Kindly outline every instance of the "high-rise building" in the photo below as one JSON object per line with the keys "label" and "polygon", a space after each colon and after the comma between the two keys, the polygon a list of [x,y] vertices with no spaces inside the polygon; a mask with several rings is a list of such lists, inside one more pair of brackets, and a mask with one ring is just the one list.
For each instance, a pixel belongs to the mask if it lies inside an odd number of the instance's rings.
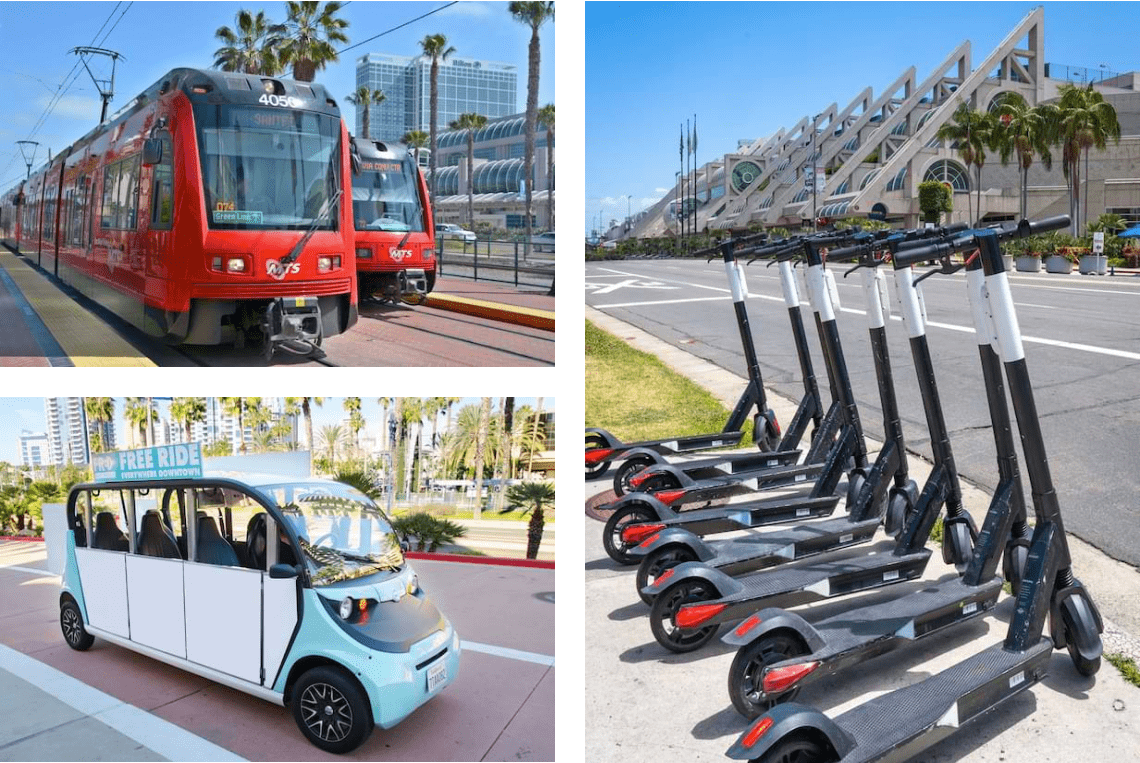
{"label": "high-rise building", "polygon": [[42,432],[33,433],[23,429],[19,437],[19,442],[22,466],[37,468],[51,464],[51,450],[48,435]]}
{"label": "high-rise building", "polygon": [[[409,57],[386,54],[368,54],[357,59],[356,85],[382,91],[385,97],[382,103],[370,107],[371,138],[381,140],[399,140],[408,130],[430,131],[430,85],[431,59],[424,56]],[[438,124],[441,130],[464,113],[477,113],[492,119],[517,113],[517,67],[509,64],[453,57],[439,63],[438,82]],[[363,134],[363,107],[357,106],[356,135]]]}
{"label": "high-rise building", "polygon": [[47,422],[47,435],[49,442],[50,463],[59,466],[69,464],[87,464],[89,459],[86,416],[82,397],[61,397],[59,398],[45,398],[45,415]]}
{"label": "high-rise building", "polygon": [[90,436],[94,435],[97,433],[101,436],[102,447],[103,451],[113,451],[117,449],[117,444],[114,423],[113,421],[96,422],[88,417],[87,425],[89,436],[89,442],[91,442]]}

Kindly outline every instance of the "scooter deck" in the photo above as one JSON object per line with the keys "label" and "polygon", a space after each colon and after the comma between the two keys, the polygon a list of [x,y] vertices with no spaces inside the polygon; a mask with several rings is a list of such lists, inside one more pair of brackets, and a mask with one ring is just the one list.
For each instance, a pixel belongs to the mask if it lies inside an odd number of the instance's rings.
{"label": "scooter deck", "polygon": [[666,519],[652,524],[663,524],[667,527],[680,527],[699,536],[721,532],[726,532],[772,524],[782,524],[792,521],[826,517],[831,515],[839,501],[840,495],[817,497],[785,497],[747,503],[730,504],[714,508],[683,511],[678,517]]}
{"label": "scooter deck", "polygon": [[717,555],[706,563],[710,566],[734,576],[823,553],[869,542],[880,525],[880,520],[876,518],[855,522],[844,516],[807,525],[798,526],[785,530],[742,538],[713,542]]}
{"label": "scooter deck", "polygon": [[[796,658],[796,663],[808,660],[833,661],[837,658],[860,655],[870,649],[880,653],[894,647],[889,642],[915,640],[951,625],[980,615],[993,608],[1002,588],[1002,578],[994,578],[979,586],[968,586],[959,577],[926,586],[903,597],[843,612],[816,623],[815,628],[826,643],[825,647],[804,658]],[[825,675],[830,672],[825,665],[815,672]],[[845,666],[834,662],[836,668]]]}
{"label": "scooter deck", "polygon": [[1029,688],[1044,678],[1054,645],[1049,639],[1044,638],[1024,653],[1006,651],[1000,643],[942,672],[911,686],[880,696],[835,718],[835,722],[855,743],[855,747],[841,759],[843,763],[870,761],[905,761],[953,733],[962,725],[984,714],[1005,700]]}
{"label": "scooter deck", "polygon": [[[691,485],[685,485],[683,489],[692,490],[715,489],[723,487],[741,487],[752,491],[767,487],[782,486],[806,482],[814,475],[823,471],[825,463],[819,462],[811,464],[797,464],[769,467],[758,467],[727,473],[720,471],[713,472],[711,476],[694,480]],[[688,470],[682,469],[688,476]]]}
{"label": "scooter deck", "polygon": [[822,560],[796,566],[765,570],[752,575],[737,579],[741,586],[740,590],[708,603],[725,603],[727,607],[716,620],[721,623],[738,621],[759,609],[772,606],[786,607],[915,579],[921,576],[932,552],[925,548],[911,554],[895,555],[892,542],[886,549],[877,553],[840,560]]}
{"label": "scooter deck", "polygon": [[713,434],[697,435],[674,438],[667,440],[648,441],[633,443],[623,443],[620,448],[623,452],[639,447],[652,449],[664,455],[712,449],[722,447],[731,447],[737,445],[744,435],[743,430],[733,432],[721,432]]}
{"label": "scooter deck", "polygon": [[692,460],[675,464],[689,476],[696,479],[729,475],[753,470],[796,465],[803,451],[795,450],[739,454],[725,454]]}

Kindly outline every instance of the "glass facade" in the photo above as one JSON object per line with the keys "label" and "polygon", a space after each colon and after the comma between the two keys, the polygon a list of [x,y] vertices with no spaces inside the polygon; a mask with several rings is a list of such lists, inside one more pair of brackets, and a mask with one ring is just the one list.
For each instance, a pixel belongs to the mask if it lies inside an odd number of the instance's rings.
{"label": "glass facade", "polygon": [[[431,61],[423,56],[409,57],[380,54],[369,54],[357,60],[356,85],[384,91],[386,101],[370,109],[372,138],[383,140],[397,140],[409,130],[430,130],[430,83]],[[462,113],[478,113],[491,119],[517,113],[518,68],[508,64],[459,58],[451,58],[438,64],[438,124],[441,131]],[[357,108],[357,134],[362,130],[362,108]]]}

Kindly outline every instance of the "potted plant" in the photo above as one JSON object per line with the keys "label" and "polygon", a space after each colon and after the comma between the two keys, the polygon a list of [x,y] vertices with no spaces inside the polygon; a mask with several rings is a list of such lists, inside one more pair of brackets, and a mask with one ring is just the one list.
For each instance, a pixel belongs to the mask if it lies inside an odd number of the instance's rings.
{"label": "potted plant", "polygon": [[1015,259],[1019,258],[1025,254],[1026,250],[1026,239],[1012,239],[1001,243],[1001,249],[1006,272],[1012,272],[1015,267]]}
{"label": "potted plant", "polygon": [[1092,233],[1100,232],[1104,233],[1104,247],[1102,253],[1098,255],[1090,253],[1081,257],[1079,268],[1080,274],[1107,274],[1108,257],[1119,257],[1122,247],[1116,234],[1127,228],[1127,224],[1120,215],[1112,213],[1105,213],[1087,225],[1090,241]]}
{"label": "potted plant", "polygon": [[[1107,258],[1106,253],[1094,254],[1092,250],[1093,237],[1091,233],[1078,239],[1078,244],[1074,251],[1077,261],[1078,269],[1080,274],[1096,274],[1103,275],[1107,273]],[[1110,236],[1107,232],[1106,239]]]}
{"label": "potted plant", "polygon": [[1075,239],[1069,234],[1054,232],[1045,238],[1052,240],[1046,245],[1049,250],[1049,256],[1045,258],[1046,273],[1063,274],[1071,273],[1075,258],[1070,252],[1074,247]]}
{"label": "potted plant", "polygon": [[919,205],[924,221],[937,225],[941,218],[942,213],[950,213],[953,209],[951,190],[937,180],[923,181],[918,185]]}
{"label": "potted plant", "polygon": [[1034,236],[1024,239],[1012,239],[1005,244],[1016,257],[1015,267],[1018,272],[1040,272],[1043,248],[1040,236]]}

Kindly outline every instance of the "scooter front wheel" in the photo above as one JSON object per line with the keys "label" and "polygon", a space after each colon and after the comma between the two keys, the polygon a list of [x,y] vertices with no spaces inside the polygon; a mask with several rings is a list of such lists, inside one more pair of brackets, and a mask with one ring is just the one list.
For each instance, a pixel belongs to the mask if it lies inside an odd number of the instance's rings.
{"label": "scooter front wheel", "polygon": [[636,583],[638,594],[645,604],[652,606],[656,596],[644,593],[643,589],[653,584],[657,578],[666,571],[683,563],[697,560],[696,554],[689,548],[679,545],[674,545],[656,549],[643,559],[636,574]]}
{"label": "scooter front wheel", "polygon": [[682,605],[698,603],[716,598],[719,594],[711,584],[703,580],[689,580],[676,584],[658,596],[654,602],[650,620],[651,629],[656,640],[665,648],[678,653],[685,653],[697,650],[712,639],[718,630],[720,625],[712,625],[693,630],[680,628],[676,623],[676,615]]}
{"label": "scooter front wheel", "polygon": [[657,515],[648,506],[635,503],[624,507],[614,512],[607,521],[603,533],[603,545],[608,555],[616,562],[623,565],[630,565],[636,563],[637,558],[629,554],[628,550],[635,545],[624,541],[621,536],[623,528],[630,523],[652,522],[658,519]]}
{"label": "scooter front wheel", "polygon": [[773,664],[806,654],[808,650],[799,638],[786,632],[775,632],[740,647],[728,673],[728,689],[732,704],[741,715],[749,719],[755,719],[775,705],[792,699],[798,692],[798,687],[774,696],[766,695],[762,686],[764,671]]}

